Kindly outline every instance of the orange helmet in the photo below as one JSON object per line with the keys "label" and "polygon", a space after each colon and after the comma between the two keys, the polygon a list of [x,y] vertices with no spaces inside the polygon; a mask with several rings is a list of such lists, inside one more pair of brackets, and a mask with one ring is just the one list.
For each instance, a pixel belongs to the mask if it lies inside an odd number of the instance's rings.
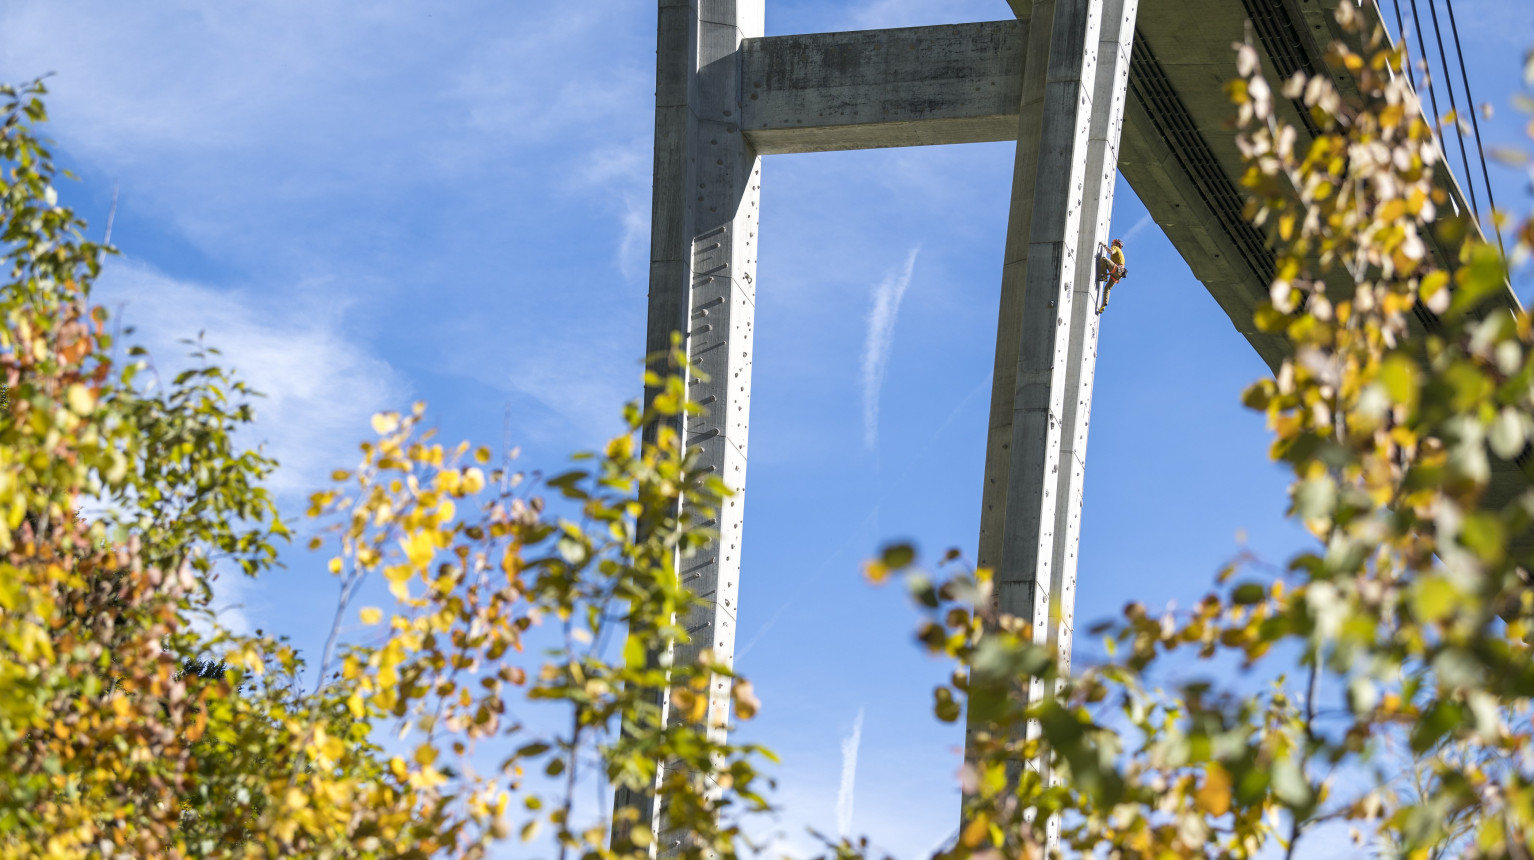
{"label": "orange helmet", "polygon": [[1113,246],[1122,246],[1122,240],[1115,238],[1109,243]]}

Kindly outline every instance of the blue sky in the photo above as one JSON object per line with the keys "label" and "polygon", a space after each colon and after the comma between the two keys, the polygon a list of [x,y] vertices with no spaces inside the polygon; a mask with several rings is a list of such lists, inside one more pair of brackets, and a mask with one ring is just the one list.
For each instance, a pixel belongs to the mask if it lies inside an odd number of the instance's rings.
{"label": "blue sky", "polygon": [[[286,466],[275,484],[290,509],[332,469],[350,465],[371,413],[424,398],[445,437],[499,444],[505,414],[526,466],[558,470],[569,451],[595,446],[616,429],[620,403],[635,396],[644,329],[653,99],[654,5],[641,0],[570,2],[264,0],[260,2],[9,0],[0,6],[0,78],[14,82],[52,71],[52,131],[62,158],[84,179],[63,195],[100,230],[118,187],[113,241],[124,253],[108,265],[99,292],[168,368],[200,330],[263,392],[258,436]],[[1013,144],[974,146],[771,157],[764,162],[752,443],[737,667],[754,679],[767,707],[744,734],[776,749],[790,841],[808,824],[834,833],[840,819],[903,856],[916,856],[953,830],[958,802],[952,779],[963,732],[929,717],[930,687],[944,671],[909,644],[913,617],[896,589],[870,590],[858,566],[886,538],[913,538],[930,553],[974,546]],[[1263,421],[1239,407],[1238,392],[1266,370],[1121,182],[1113,232],[1128,238],[1132,274],[1104,320],[1088,463],[1077,614],[1084,621],[1114,613],[1128,600],[1187,602],[1202,593],[1243,530],[1255,552],[1281,560],[1303,540],[1283,519],[1285,476],[1266,463]],[[1457,8],[1477,96],[1500,109],[1484,130],[1493,141],[1518,142],[1519,120],[1508,104],[1524,47],[1534,43],[1534,9],[1521,0],[1462,0]],[[225,583],[220,595],[230,624],[281,631],[316,653],[336,594],[322,561],[294,546],[283,570],[258,583]],[[1001,19],[1011,14],[1004,0],[767,0],[769,34]],[[1527,206],[1523,179],[1498,171],[1499,201]],[[855,752],[857,778],[844,790],[845,751]]]}

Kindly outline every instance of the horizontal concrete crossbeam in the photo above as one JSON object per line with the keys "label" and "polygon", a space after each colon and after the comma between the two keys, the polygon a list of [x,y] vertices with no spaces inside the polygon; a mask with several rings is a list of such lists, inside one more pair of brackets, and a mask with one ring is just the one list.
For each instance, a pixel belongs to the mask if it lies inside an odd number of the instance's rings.
{"label": "horizontal concrete crossbeam", "polygon": [[1010,140],[1016,139],[1027,28],[1026,22],[1013,20],[985,23],[746,39],[743,48],[743,131],[760,155]]}

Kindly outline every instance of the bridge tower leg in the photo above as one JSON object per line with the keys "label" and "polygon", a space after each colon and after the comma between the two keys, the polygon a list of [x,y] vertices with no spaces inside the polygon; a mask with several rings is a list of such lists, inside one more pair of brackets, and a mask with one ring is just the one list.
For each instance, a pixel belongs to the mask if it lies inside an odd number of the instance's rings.
{"label": "bridge tower leg", "polygon": [[[1084,468],[1099,324],[1095,267],[1096,247],[1107,241],[1138,0],[1034,0],[1030,20],[1011,207],[1005,254],[978,558],[979,565],[994,569],[996,608],[1030,624],[1036,641],[1054,644],[1069,667]],[[1039,762],[1016,762],[1009,767],[1009,784],[1016,784],[1024,767],[1039,768]],[[1034,679],[1023,692],[1029,702],[1046,695],[1042,681]],[[1050,842],[1058,839],[1058,821],[1048,824]]]}
{"label": "bridge tower leg", "polygon": [[[681,572],[687,586],[704,601],[685,623],[693,642],[674,648],[673,665],[694,665],[703,650],[712,650],[716,665],[732,666],[735,639],[749,411],[761,159],[743,135],[742,41],[764,34],[764,0],[659,0],[654,179],[647,354],[669,351],[673,332],[684,332],[690,399],[707,406],[707,416],[685,416],[681,429],[686,445],[702,450],[703,463],[736,491],[717,516],[718,543],[689,561]],[[614,807],[638,811],[638,826],[651,828],[659,858],[675,854],[686,834],[670,832],[657,793],[618,790]],[[711,684],[706,723],[722,736],[730,708],[729,682],[720,676]],[[646,391],[646,402],[658,392]]]}

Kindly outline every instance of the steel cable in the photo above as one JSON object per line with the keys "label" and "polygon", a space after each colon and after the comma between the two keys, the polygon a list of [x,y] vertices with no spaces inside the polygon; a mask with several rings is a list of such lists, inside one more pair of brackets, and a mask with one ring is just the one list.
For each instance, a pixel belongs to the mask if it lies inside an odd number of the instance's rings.
{"label": "steel cable", "polygon": [[1466,150],[1462,125],[1452,84],[1452,76],[1449,69],[1441,35],[1441,31],[1436,12],[1436,0],[1428,0],[1438,48],[1440,55],[1440,65],[1445,75],[1445,82],[1451,106],[1451,114],[1454,118],[1454,125],[1461,154],[1462,165],[1466,173],[1465,180],[1470,194],[1473,215],[1478,224],[1480,220],[1478,201],[1468,161],[1468,154]]}
{"label": "steel cable", "polygon": [[1410,0],[1414,23],[1414,30],[1419,46],[1419,54],[1424,70],[1424,80],[1432,108],[1434,127],[1437,134],[1436,142],[1441,154],[1446,155],[1442,141],[1440,114],[1433,85],[1431,66],[1427,59],[1427,55],[1416,0]]}
{"label": "steel cable", "polygon": [[[1397,23],[1397,43],[1405,54],[1409,55],[1409,50],[1406,44],[1406,37],[1399,0],[1393,0],[1393,4]],[[1409,64],[1403,61],[1401,70],[1403,74],[1408,75],[1409,80]]]}
{"label": "steel cable", "polygon": [[1467,109],[1470,115],[1479,159],[1491,211],[1492,228],[1497,237],[1499,248],[1505,258],[1506,253],[1497,219],[1494,195],[1487,168],[1484,148],[1480,134],[1476,108],[1467,74],[1453,7],[1453,0],[1445,0],[1451,27],[1451,33],[1455,47],[1467,101]]}

